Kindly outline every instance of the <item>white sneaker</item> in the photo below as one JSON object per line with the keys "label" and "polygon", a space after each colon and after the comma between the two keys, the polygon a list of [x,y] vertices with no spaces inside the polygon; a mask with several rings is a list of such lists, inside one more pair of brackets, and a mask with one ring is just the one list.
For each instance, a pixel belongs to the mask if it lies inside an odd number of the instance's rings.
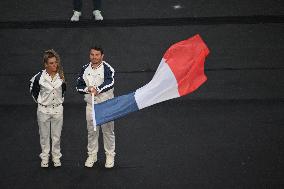
{"label": "white sneaker", "polygon": [[95,20],[103,20],[103,16],[101,15],[101,11],[99,10],[95,10],[94,9],[93,14],[95,18]]}
{"label": "white sneaker", "polygon": [[97,155],[89,155],[85,163],[85,166],[90,168],[93,167],[94,163],[97,161]]}
{"label": "white sneaker", "polygon": [[49,163],[48,159],[42,159],[41,163],[41,167],[46,168],[50,165],[47,164]]}
{"label": "white sneaker", "polygon": [[60,167],[61,166],[61,162],[60,159],[56,158],[58,159],[53,159],[54,167]]}
{"label": "white sneaker", "polygon": [[79,21],[81,14],[82,13],[78,11],[74,11],[72,18],[71,16],[71,21],[75,21],[75,22]]}
{"label": "white sneaker", "polygon": [[114,155],[106,154],[106,160],[105,167],[108,168],[112,168],[114,165]]}

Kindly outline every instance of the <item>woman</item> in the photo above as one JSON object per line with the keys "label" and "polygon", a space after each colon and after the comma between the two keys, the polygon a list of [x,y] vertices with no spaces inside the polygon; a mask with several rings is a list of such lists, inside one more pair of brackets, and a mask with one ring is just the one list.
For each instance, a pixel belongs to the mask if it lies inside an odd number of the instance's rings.
{"label": "woman", "polygon": [[60,63],[60,58],[58,54],[52,49],[44,52],[43,57],[43,64],[45,69],[41,71],[37,74],[31,79],[30,92],[33,98],[38,105],[37,110],[37,119],[39,128],[40,142],[41,147],[42,151],[40,155],[41,160],[41,167],[48,167],[49,163],[50,141],[51,137],[52,144],[51,148],[52,160],[55,167],[60,167],[61,163],[60,159],[62,155],[60,148],[60,142],[61,132],[63,124],[63,108],[62,104],[64,100],[64,94],[66,90],[66,85],[63,71],[62,67]]}

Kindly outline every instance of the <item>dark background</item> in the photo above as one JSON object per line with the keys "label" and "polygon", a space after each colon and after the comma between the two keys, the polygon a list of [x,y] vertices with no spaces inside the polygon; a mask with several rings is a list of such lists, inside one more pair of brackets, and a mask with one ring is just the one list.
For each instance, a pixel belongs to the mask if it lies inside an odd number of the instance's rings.
{"label": "dark background", "polygon": [[[145,0],[139,1],[121,0],[113,1],[107,0],[102,2],[102,13],[105,20],[98,24],[91,20],[92,2],[84,1],[82,22],[73,24],[68,22],[72,14],[72,1],[14,0],[0,2],[1,11],[0,22],[0,122],[0,188],[148,188],[284,188],[283,174],[284,112],[284,45],[284,3],[279,0],[246,1],[242,0],[191,1],[181,0]],[[75,80],[82,65],[88,63],[88,55],[90,44],[101,44],[105,50],[105,59],[116,69],[116,79],[115,94],[120,95],[133,91],[150,81],[166,49],[172,44],[197,34],[201,35],[211,51],[204,66],[208,81],[192,94],[156,105],[116,121],[116,135],[117,153],[115,167],[109,171],[104,168],[105,159],[101,143],[98,162],[91,170],[85,167],[87,137],[83,97],[75,92]],[[43,67],[41,61],[43,51],[51,48],[55,49],[61,57],[68,84],[65,100],[64,125],[62,133],[62,167],[57,169],[51,166],[47,169],[40,168],[40,160],[38,156],[40,152],[38,128],[36,120],[36,106],[29,93],[29,79]],[[180,5],[181,9],[174,9],[174,5]],[[140,24],[145,21],[154,24]],[[130,27],[126,24],[130,22],[134,23]],[[187,22],[179,22],[180,18]]]}

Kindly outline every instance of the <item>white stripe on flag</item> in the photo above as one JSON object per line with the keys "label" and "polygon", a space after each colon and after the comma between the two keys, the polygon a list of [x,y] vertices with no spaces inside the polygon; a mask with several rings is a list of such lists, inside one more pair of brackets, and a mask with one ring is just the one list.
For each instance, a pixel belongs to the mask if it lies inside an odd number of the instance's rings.
{"label": "white stripe on flag", "polygon": [[136,90],[135,94],[135,98],[138,108],[141,109],[155,104],[161,102],[174,98],[176,98],[180,96],[178,91],[178,87],[176,79],[174,75],[168,65],[168,64],[165,63],[165,59],[162,59],[158,68],[153,78],[149,83],[142,87]]}

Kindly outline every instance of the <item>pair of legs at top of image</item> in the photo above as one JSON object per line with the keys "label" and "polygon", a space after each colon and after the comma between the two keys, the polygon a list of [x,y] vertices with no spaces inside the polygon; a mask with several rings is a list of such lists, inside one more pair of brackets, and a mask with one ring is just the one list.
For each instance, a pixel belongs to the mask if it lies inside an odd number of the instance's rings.
{"label": "pair of legs at top of image", "polygon": [[[73,0],[73,14],[70,20],[73,22],[79,21],[80,19],[81,14],[82,16],[82,0]],[[101,0],[92,0],[93,2],[93,6],[94,8],[92,13],[94,17],[95,20],[103,20],[103,17],[101,13]]]}

